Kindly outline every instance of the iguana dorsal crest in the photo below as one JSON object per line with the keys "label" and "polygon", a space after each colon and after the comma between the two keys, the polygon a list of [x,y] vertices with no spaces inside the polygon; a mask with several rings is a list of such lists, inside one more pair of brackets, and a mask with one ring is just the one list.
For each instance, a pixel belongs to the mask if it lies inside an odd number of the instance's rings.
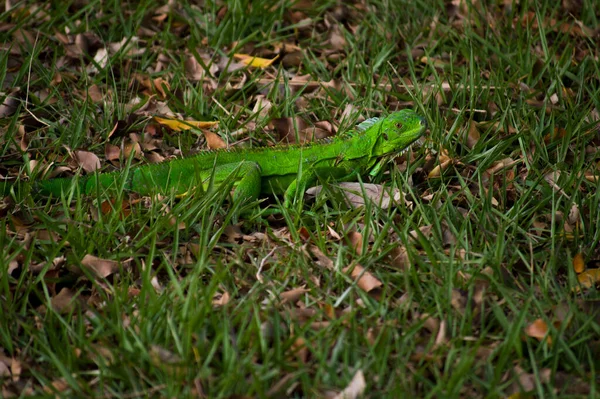
{"label": "iguana dorsal crest", "polygon": [[372,118],[367,119],[356,126],[357,130],[361,132],[365,131],[371,127],[381,119],[378,117],[374,117]]}

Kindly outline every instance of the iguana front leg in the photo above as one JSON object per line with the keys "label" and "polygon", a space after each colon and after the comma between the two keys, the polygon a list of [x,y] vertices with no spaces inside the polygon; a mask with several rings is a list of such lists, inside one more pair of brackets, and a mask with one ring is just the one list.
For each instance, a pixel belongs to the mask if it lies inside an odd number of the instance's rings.
{"label": "iguana front leg", "polygon": [[219,184],[232,179],[236,180],[235,187],[233,191],[233,199],[234,203],[241,201],[250,201],[258,199],[261,191],[261,169],[258,163],[246,161],[239,163],[226,164],[215,167],[211,178],[215,183]]}
{"label": "iguana front leg", "polygon": [[297,192],[304,194],[306,189],[315,185],[318,179],[326,180],[345,181],[354,179],[358,174],[357,170],[349,170],[345,168],[329,166],[327,167],[315,167],[310,169],[305,172],[297,179],[296,179],[289,185],[284,194],[284,201],[283,206],[289,209]]}

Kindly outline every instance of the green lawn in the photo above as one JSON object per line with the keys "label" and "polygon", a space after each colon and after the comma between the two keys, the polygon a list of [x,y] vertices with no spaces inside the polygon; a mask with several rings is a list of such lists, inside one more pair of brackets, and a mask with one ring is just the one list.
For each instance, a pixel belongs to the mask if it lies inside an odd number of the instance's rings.
{"label": "green lawn", "polygon": [[[9,2],[0,6],[0,176],[22,180],[22,189],[0,201],[0,396],[226,398],[265,397],[407,397],[456,398],[597,397],[600,361],[599,243],[600,115],[599,12],[595,1],[287,1],[249,0],[156,2],[75,1]],[[374,189],[362,205],[348,204],[338,184],[331,184],[276,216],[243,216],[239,204],[230,203],[230,184],[210,188],[204,195],[144,197],[117,189],[84,197],[74,187],[59,199],[30,196],[31,180],[119,169],[186,156],[207,148],[268,146],[331,136],[367,118],[410,107],[428,119],[428,136],[361,189]],[[152,117],[218,122],[218,126],[177,130]],[[245,64],[234,53],[275,60],[265,68]],[[379,206],[378,200],[382,188],[401,198],[392,206]],[[271,197],[242,207],[264,209],[283,200]]]}

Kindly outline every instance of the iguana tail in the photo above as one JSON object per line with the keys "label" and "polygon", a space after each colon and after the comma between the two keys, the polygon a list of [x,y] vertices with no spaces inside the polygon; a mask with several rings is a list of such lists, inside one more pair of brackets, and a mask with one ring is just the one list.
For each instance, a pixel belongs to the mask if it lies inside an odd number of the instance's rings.
{"label": "iguana tail", "polygon": [[[41,194],[47,196],[60,197],[63,192],[67,192],[76,186],[80,191],[85,192],[88,185],[87,183],[91,176],[87,176],[83,177],[75,177],[57,178],[37,181],[30,184],[30,192],[33,194]],[[23,181],[4,180],[0,180],[0,197],[5,197],[14,194],[18,196],[22,193],[24,193],[28,183]]]}

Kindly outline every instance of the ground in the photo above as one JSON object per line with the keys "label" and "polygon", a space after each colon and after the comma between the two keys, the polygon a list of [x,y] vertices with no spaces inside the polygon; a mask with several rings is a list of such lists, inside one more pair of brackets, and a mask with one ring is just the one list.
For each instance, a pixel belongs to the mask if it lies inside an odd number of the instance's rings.
{"label": "ground", "polygon": [[[62,397],[273,397],[426,397],[455,398],[596,397],[600,354],[598,283],[600,197],[598,193],[600,129],[599,11],[590,0],[536,1],[207,1],[131,2],[76,0],[59,2],[5,1],[0,16],[0,178],[20,181],[19,187],[0,201],[0,397],[39,395]],[[146,197],[118,189],[85,196],[74,187],[58,199],[30,195],[33,181],[60,176],[84,175],[161,162],[213,148],[269,146],[308,142],[339,134],[365,119],[410,107],[428,120],[427,136],[373,178],[350,185],[329,182],[311,190],[280,215],[243,214],[230,200],[230,183],[182,198],[166,192]],[[268,197],[244,206],[260,210],[275,206],[282,198]]]}

